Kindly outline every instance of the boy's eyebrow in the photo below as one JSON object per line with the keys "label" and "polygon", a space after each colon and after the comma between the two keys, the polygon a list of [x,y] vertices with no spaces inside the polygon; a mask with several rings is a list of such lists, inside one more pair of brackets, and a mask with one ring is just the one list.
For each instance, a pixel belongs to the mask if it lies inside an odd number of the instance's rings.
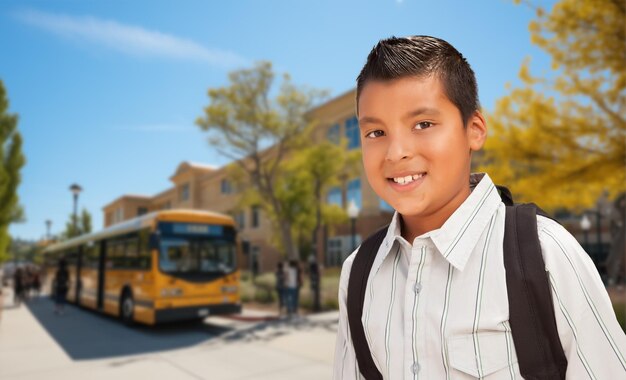
{"label": "boy's eyebrow", "polygon": [[380,119],[373,117],[367,116],[363,116],[365,117],[359,118],[358,122],[359,126],[366,124],[384,124]]}
{"label": "boy's eyebrow", "polygon": [[431,115],[435,116],[440,115],[441,112],[438,109],[429,107],[421,107],[413,111],[411,111],[406,114],[404,118],[409,118],[417,116],[424,114]]}
{"label": "boy's eyebrow", "polygon": [[[402,118],[407,119],[426,114],[427,115],[437,116],[441,114],[441,113],[438,109],[429,107],[421,107],[417,109],[409,112]],[[360,126],[366,124],[384,124],[383,121],[375,117],[367,116],[362,116],[358,121]]]}

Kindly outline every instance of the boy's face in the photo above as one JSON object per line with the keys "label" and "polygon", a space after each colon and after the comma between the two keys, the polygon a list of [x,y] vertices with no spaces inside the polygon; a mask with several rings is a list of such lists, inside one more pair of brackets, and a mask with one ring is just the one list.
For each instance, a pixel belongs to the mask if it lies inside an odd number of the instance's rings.
{"label": "boy's face", "polygon": [[439,79],[434,76],[420,78],[410,77],[387,81],[368,81],[361,91],[358,103],[360,131],[365,172],[374,191],[404,217],[416,217],[425,222],[427,217],[440,222],[436,229],[452,214],[469,195],[470,151],[481,149],[486,135],[485,122],[479,112],[475,112],[465,129],[459,109],[448,99]]}

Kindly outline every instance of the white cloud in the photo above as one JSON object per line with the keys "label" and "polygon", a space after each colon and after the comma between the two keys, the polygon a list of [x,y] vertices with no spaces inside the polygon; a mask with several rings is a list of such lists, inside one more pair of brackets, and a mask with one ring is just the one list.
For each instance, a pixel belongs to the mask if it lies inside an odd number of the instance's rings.
{"label": "white cloud", "polygon": [[246,65],[246,60],[234,53],[205,47],[191,40],[136,26],[123,24],[115,21],[99,19],[91,16],[72,16],[48,13],[30,9],[16,12],[16,18],[28,24],[49,31],[64,38],[81,40],[132,55],[161,57],[188,60],[204,61],[216,66],[229,67]]}

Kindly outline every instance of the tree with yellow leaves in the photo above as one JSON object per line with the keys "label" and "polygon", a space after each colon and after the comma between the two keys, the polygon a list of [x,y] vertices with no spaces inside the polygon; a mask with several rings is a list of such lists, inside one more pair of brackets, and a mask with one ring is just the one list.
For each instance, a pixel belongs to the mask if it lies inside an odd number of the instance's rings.
{"label": "tree with yellow leaves", "polygon": [[519,201],[534,201],[550,211],[561,207],[578,210],[591,207],[605,191],[610,199],[615,199],[626,190],[626,0],[561,0],[548,12],[527,2],[536,12],[537,18],[529,25],[532,41],[551,56],[553,70],[541,77],[533,76],[528,59],[522,65],[519,76],[523,84],[498,101],[494,111],[488,118],[492,134],[486,144],[481,169],[488,171],[496,182],[508,185]]}
{"label": "tree with yellow leaves", "polygon": [[489,119],[491,135],[485,146],[484,165],[498,183],[507,184],[521,200],[532,200],[551,210],[560,207],[579,208],[591,206],[606,189],[613,199],[626,189],[626,3],[622,0],[562,0],[548,13],[537,7],[537,20],[530,24],[531,40],[551,55],[553,72],[541,79],[531,74],[529,60],[523,64],[519,74],[524,86],[510,90],[510,94],[500,99]]}

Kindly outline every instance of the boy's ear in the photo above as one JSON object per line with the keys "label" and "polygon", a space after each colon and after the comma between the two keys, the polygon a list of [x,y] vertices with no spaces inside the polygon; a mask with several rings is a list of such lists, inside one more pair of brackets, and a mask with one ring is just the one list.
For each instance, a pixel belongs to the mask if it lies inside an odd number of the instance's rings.
{"label": "boy's ear", "polygon": [[483,116],[479,111],[475,111],[474,113],[468,122],[467,127],[467,134],[470,146],[470,151],[476,151],[480,150],[483,146],[487,136],[487,125],[485,120]]}

